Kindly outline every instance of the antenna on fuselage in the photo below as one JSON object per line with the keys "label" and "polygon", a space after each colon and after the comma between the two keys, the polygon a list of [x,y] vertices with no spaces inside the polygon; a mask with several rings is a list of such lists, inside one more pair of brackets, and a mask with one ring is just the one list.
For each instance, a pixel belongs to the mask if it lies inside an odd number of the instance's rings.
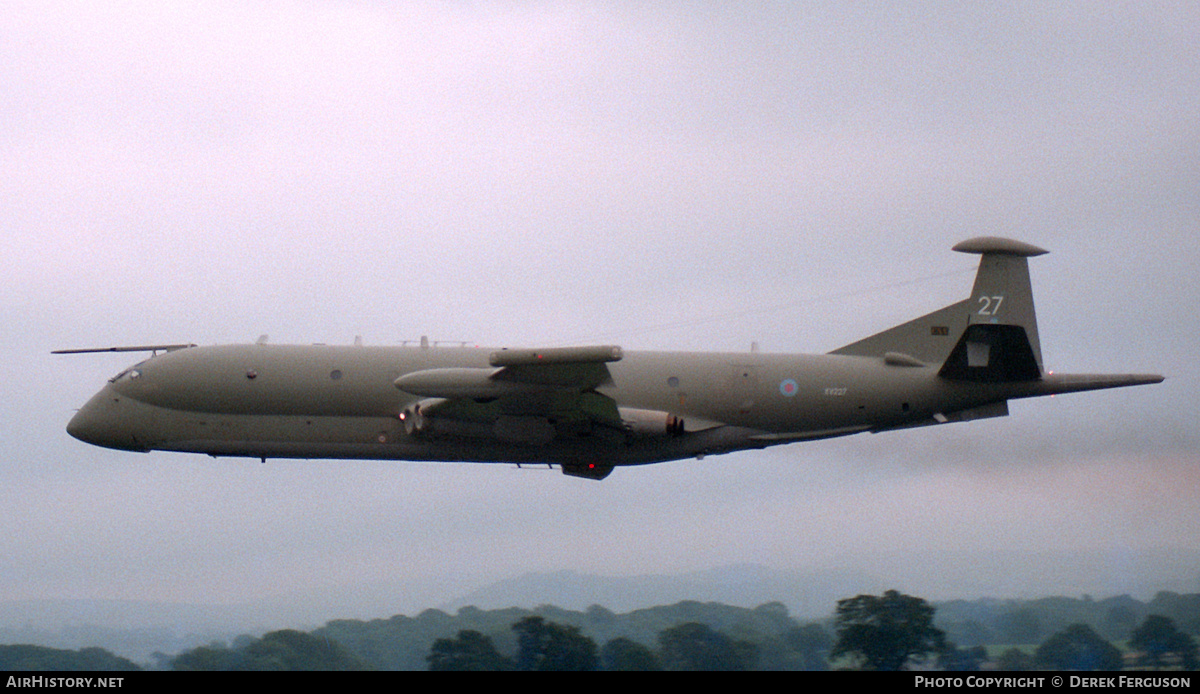
{"label": "antenna on fuselage", "polygon": [[55,354],[75,354],[92,353],[115,352],[140,352],[151,351],[155,356],[159,350],[168,352],[181,349],[184,349],[197,346],[193,343],[181,344],[144,345],[138,346],[124,346],[100,348],[69,349],[63,350],[55,350],[50,353]]}

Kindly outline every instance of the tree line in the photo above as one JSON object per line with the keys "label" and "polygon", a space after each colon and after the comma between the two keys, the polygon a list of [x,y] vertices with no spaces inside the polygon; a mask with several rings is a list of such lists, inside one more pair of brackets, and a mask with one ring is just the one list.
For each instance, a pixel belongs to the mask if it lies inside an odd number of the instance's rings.
{"label": "tree line", "polygon": [[[554,671],[633,670],[733,671],[759,669],[795,669],[818,670],[830,668],[896,671],[912,665],[931,666],[947,670],[977,670],[989,660],[985,647],[958,649],[934,623],[935,608],[922,599],[887,590],[882,596],[862,595],[837,602],[834,640],[816,623],[788,630],[775,646],[783,646],[784,658],[762,668],[763,648],[757,643],[732,638],[706,625],[692,622],[666,629],[659,633],[657,650],[624,637],[613,638],[601,648],[576,627],[555,624],[537,616],[526,617],[510,627],[518,634],[518,650],[514,657],[503,656],[488,637],[475,630],[461,630],[456,637],[436,639],[427,658],[430,671],[489,670],[550,670]],[[1126,663],[1123,653],[1085,624],[1074,624],[1051,636],[1031,654],[1013,647],[1003,653],[993,666],[1005,670],[1121,670]],[[1194,638],[1178,630],[1171,618],[1153,614],[1134,630],[1128,645],[1136,651],[1136,666],[1159,668],[1169,665],[1191,670],[1197,666],[1197,647]]]}
{"label": "tree line", "polygon": [[[216,642],[171,656],[156,654],[158,667],[181,670],[797,670],[846,669],[894,670],[916,666],[949,670],[1116,669],[1126,666],[1196,668],[1197,662],[1195,607],[1200,606],[1200,595],[1159,594],[1152,602],[1173,615],[1148,614],[1129,625],[1127,603],[1056,598],[1039,601],[988,601],[934,604],[894,591],[878,595],[861,595],[839,601],[832,619],[802,623],[792,619],[782,603],[767,603],[751,609],[691,601],[617,614],[597,605],[583,612],[554,608],[486,610],[466,606],[453,615],[437,610],[379,620],[335,620],[311,632],[279,629],[259,637],[240,636],[229,645]],[[134,665],[98,648],[69,651],[32,646],[0,646],[0,670],[117,669]],[[978,641],[992,625],[1006,625],[1022,638],[990,649]],[[1116,644],[1107,637],[1115,625],[1127,625]],[[1082,614],[1091,621],[1068,621]]]}
{"label": "tree line", "polygon": [[386,620],[336,620],[309,634],[292,631],[271,632],[256,640],[245,637],[230,649],[218,644],[182,653],[171,662],[174,669],[383,669],[571,671],[610,670],[809,670],[842,669],[893,670],[917,666],[950,670],[1119,669],[1125,666],[1195,668],[1197,643],[1169,617],[1149,614],[1129,631],[1124,652],[1085,622],[1067,624],[1039,642],[1028,642],[990,656],[984,645],[957,645],[938,624],[936,607],[921,598],[889,590],[881,595],[861,595],[839,601],[832,621],[798,623],[781,603],[769,603],[750,609],[690,601],[618,615],[597,605],[582,613],[546,606],[534,610],[461,608],[456,616],[430,609],[412,618],[399,615]]}

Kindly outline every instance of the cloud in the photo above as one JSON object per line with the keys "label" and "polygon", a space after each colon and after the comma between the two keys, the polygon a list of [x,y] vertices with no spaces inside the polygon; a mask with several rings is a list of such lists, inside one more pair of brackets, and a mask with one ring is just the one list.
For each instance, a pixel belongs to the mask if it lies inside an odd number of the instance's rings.
{"label": "cloud", "polygon": [[[1008,544],[1040,551],[1194,546],[1189,457],[1196,445],[1194,325],[1198,169],[1196,11],[1191,3],[1103,8],[967,5],[932,12],[899,6],[704,6],[570,3],[538,6],[427,3],[18,4],[0,20],[0,204],[0,251],[8,261],[0,281],[0,364],[10,397],[0,404],[0,467],[11,570],[0,578],[0,597],[79,595],[224,600],[400,576],[432,595],[531,570],[661,573],[745,561],[875,567],[887,548],[914,555]],[[964,237],[1010,235],[1051,249],[1031,264],[1047,364],[1061,371],[1164,371],[1162,386],[1014,403],[1010,418],[620,470],[600,485],[502,466],[353,463],[252,463],[89,450],[61,431],[72,410],[126,363],[125,355],[51,359],[49,349],[158,341],[232,342],[270,333],[274,341],[394,343],[422,335],[503,346],[601,341],[652,349],[826,351],[966,296],[973,261],[948,251]]]}

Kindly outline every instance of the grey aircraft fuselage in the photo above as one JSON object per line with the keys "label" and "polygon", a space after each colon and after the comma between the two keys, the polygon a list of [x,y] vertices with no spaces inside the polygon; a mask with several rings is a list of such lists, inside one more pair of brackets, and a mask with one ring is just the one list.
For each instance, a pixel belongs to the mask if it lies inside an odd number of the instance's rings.
{"label": "grey aircraft fuselage", "polygon": [[1160,382],[1158,374],[1054,375],[1043,372],[1025,258],[1045,252],[1015,241],[986,237],[962,243],[955,250],[983,255],[972,297],[828,354],[706,353],[624,351],[614,346],[507,350],[438,346],[287,345],[157,346],[165,351],[119,373],[77,413],[68,425],[70,435],[94,445],[133,451],[159,450],[261,458],[341,458],[558,464],[568,474],[601,479],[615,466],[644,464],[830,437],[1007,415],[1009,399]]}

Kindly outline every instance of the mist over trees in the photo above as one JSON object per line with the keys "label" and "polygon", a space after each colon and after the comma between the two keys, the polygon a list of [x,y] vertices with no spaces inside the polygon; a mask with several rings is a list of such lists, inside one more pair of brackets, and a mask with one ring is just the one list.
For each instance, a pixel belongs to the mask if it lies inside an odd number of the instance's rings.
{"label": "mist over trees", "polygon": [[601,657],[602,669],[613,671],[659,671],[663,669],[661,662],[658,657],[649,647],[624,637],[618,637],[606,643],[601,650]]}
{"label": "mist over trees", "polygon": [[[882,669],[917,666],[948,670],[1000,670],[1117,668],[1124,667],[1191,669],[1197,666],[1196,634],[1200,627],[1200,594],[1160,593],[1147,603],[1125,596],[1100,600],[1057,597],[1034,600],[983,600],[933,603],[890,590],[881,596],[862,595],[839,601],[836,616],[818,621],[796,621],[782,603],[772,602],[749,608],[691,601],[618,613],[596,604],[583,611],[548,607],[487,610],[465,606],[453,614],[431,608],[417,615],[368,620],[335,620],[309,632],[287,629],[206,644],[171,656],[159,653],[145,666],[183,670],[746,670]],[[113,670],[136,665],[97,647],[72,651],[36,646],[0,646],[0,667],[11,670],[68,669]]]}
{"label": "mist over trees", "polygon": [[[334,620],[308,634],[290,631],[272,632],[257,640],[242,636],[231,648],[217,643],[180,654],[172,664],[177,669],[254,669],[507,670],[695,670],[722,671],[755,670],[896,669],[917,666],[949,670],[1110,669],[1134,664],[1175,668],[1195,663],[1195,642],[1184,625],[1200,626],[1200,595],[1159,594],[1149,605],[1126,597],[1098,601],[1087,598],[1048,598],[1034,601],[988,600],[934,604],[891,590],[880,596],[862,595],[839,601],[834,619],[798,623],[781,603],[767,603],[751,609],[690,601],[618,614],[596,604],[581,612],[549,606],[487,610],[467,606],[453,614],[431,609],[412,617],[400,615],[378,620]],[[1151,609],[1169,609],[1173,616],[1148,614]],[[1116,644],[1128,642],[1127,653]]]}
{"label": "mist over trees", "polygon": [[460,630],[457,636],[452,638],[440,638],[435,641],[427,658],[430,671],[502,671],[515,669],[512,660],[500,654],[489,638],[474,630]]}
{"label": "mist over trees", "polygon": [[81,649],[77,651],[51,648],[34,645],[0,645],[0,671],[34,671],[57,672],[102,671],[135,671],[141,669],[138,665],[124,658],[119,657],[104,649],[95,647]]}
{"label": "mist over trees", "polygon": [[946,632],[947,639],[963,647],[1011,644],[1039,644],[1049,637],[1073,624],[1086,624],[1107,641],[1120,642],[1130,639],[1135,628],[1153,614],[1170,618],[1186,634],[1200,634],[1200,594],[1182,594],[1160,591],[1149,602],[1143,602],[1126,595],[1097,600],[1085,595],[1079,598],[1048,597],[1031,600],[1000,600],[987,598],[973,601],[951,601],[936,603],[936,625]]}
{"label": "mist over trees", "polygon": [[1053,635],[1038,647],[1034,655],[1034,663],[1038,668],[1056,670],[1120,670],[1124,664],[1120,650],[1102,638],[1090,627],[1084,624],[1074,624]]}
{"label": "mist over trees", "polygon": [[[687,622],[658,632],[657,649],[622,636],[606,642],[595,659],[596,645],[579,627],[565,627],[538,617],[527,617],[511,625],[519,635],[518,653],[511,659],[501,656],[488,637],[473,631],[461,631],[456,639],[438,639],[427,659],[432,670],[474,670],[483,662],[492,663],[485,670],[671,670],[714,671],[820,669],[902,670],[912,665],[954,671],[991,670],[1121,670],[1127,663],[1126,654],[1085,624],[1075,623],[1055,633],[1035,648],[1009,647],[993,661],[984,645],[961,648],[946,640],[944,633],[934,625],[935,608],[922,599],[889,590],[881,596],[861,595],[839,601],[835,618],[836,642],[819,623],[793,627],[772,638],[736,639],[701,622]],[[1138,664],[1189,668],[1195,665],[1196,643],[1165,616],[1152,615],[1136,628],[1130,643]],[[778,607],[770,604],[757,608],[761,612],[778,611]],[[457,661],[447,660],[446,653],[456,653]]]}
{"label": "mist over trees", "polygon": [[265,634],[257,639],[247,637],[236,642],[233,647],[215,644],[186,651],[173,660],[171,669],[183,671],[272,671],[297,670],[350,671],[371,669],[362,659],[349,653],[336,642],[296,630],[280,630]]}
{"label": "mist over trees", "polygon": [[690,622],[661,631],[658,638],[660,646],[660,658],[666,670],[701,671],[741,671],[754,669],[758,661],[759,645],[746,640],[736,640],[702,623]]}

